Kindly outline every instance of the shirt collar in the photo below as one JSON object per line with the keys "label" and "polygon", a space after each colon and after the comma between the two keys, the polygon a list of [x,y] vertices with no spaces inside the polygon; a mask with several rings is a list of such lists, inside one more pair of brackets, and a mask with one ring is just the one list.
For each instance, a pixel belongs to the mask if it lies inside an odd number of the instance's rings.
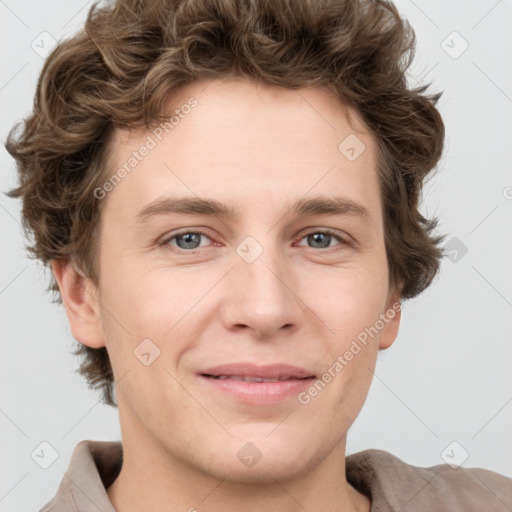
{"label": "shirt collar", "polygon": [[122,462],[122,442],[84,440],[77,444],[73,452],[67,471],[66,471],[55,496],[40,512],[116,512],[110,501],[106,490],[118,475]]}

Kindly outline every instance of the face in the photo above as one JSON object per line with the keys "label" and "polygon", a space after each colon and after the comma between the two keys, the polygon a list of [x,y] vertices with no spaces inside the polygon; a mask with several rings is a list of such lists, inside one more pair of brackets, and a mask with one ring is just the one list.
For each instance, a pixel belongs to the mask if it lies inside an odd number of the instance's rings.
{"label": "face", "polygon": [[[124,167],[125,171],[102,190],[102,218],[100,234],[98,304],[92,306],[95,318],[87,333],[73,332],[80,341],[95,347],[106,345],[113,367],[124,444],[143,447],[147,453],[166,454],[161,464],[186,465],[221,478],[260,480],[296,476],[345,451],[345,434],[362,407],[369,388],[378,350],[390,346],[398,331],[397,296],[389,286],[375,143],[355,112],[345,108],[323,89],[295,91],[238,80],[196,82],[173,95],[169,110],[180,109],[171,125],[147,131],[117,131],[111,148],[107,179]],[[282,379],[277,382],[246,382],[243,377]]]}

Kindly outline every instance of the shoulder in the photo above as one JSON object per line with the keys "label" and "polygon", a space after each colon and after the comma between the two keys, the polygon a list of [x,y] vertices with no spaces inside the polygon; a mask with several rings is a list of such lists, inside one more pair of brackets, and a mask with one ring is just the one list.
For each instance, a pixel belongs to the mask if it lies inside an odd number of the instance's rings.
{"label": "shoulder", "polygon": [[512,510],[512,479],[498,473],[481,468],[452,467],[446,463],[428,467],[420,467],[409,464],[388,452],[381,450],[372,449],[347,456],[346,463],[347,480],[362,492],[372,496],[372,510],[406,510],[410,512],[434,509],[439,511],[448,510],[452,512],[461,511],[473,511],[506,512]]}

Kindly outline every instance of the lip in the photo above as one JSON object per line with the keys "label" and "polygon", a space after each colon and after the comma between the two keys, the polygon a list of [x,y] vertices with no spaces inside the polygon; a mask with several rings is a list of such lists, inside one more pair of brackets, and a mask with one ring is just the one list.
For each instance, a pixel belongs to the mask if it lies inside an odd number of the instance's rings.
{"label": "lip", "polygon": [[[227,364],[208,368],[197,372],[198,377],[212,390],[216,393],[220,393],[243,404],[260,405],[266,405],[277,404],[297,396],[300,392],[309,387],[316,377],[312,372],[300,367],[283,364],[275,364],[262,366],[249,363],[239,363],[235,364]],[[240,377],[246,376],[255,378],[286,379],[273,382],[250,382],[239,380],[212,378],[221,375]]]}
{"label": "lip", "polygon": [[202,375],[206,374],[216,376],[222,375],[239,376],[248,376],[260,378],[292,378],[299,379],[316,376],[311,372],[304,368],[299,367],[286,364],[258,365],[250,363],[236,363],[232,364],[226,364],[208,368],[197,372]]}

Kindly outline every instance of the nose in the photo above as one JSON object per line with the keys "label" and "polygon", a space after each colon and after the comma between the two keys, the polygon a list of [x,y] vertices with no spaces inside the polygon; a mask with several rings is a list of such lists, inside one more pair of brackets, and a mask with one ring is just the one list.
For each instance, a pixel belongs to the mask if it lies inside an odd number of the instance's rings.
{"label": "nose", "polygon": [[286,333],[290,334],[300,328],[304,315],[304,304],[300,297],[301,291],[298,284],[298,276],[282,254],[275,248],[264,247],[262,252],[254,261],[246,260],[238,254],[234,254],[234,268],[229,274],[225,285],[224,303],[221,309],[222,319],[225,328],[231,331],[249,331],[252,337],[259,340],[266,339],[271,339]]}

